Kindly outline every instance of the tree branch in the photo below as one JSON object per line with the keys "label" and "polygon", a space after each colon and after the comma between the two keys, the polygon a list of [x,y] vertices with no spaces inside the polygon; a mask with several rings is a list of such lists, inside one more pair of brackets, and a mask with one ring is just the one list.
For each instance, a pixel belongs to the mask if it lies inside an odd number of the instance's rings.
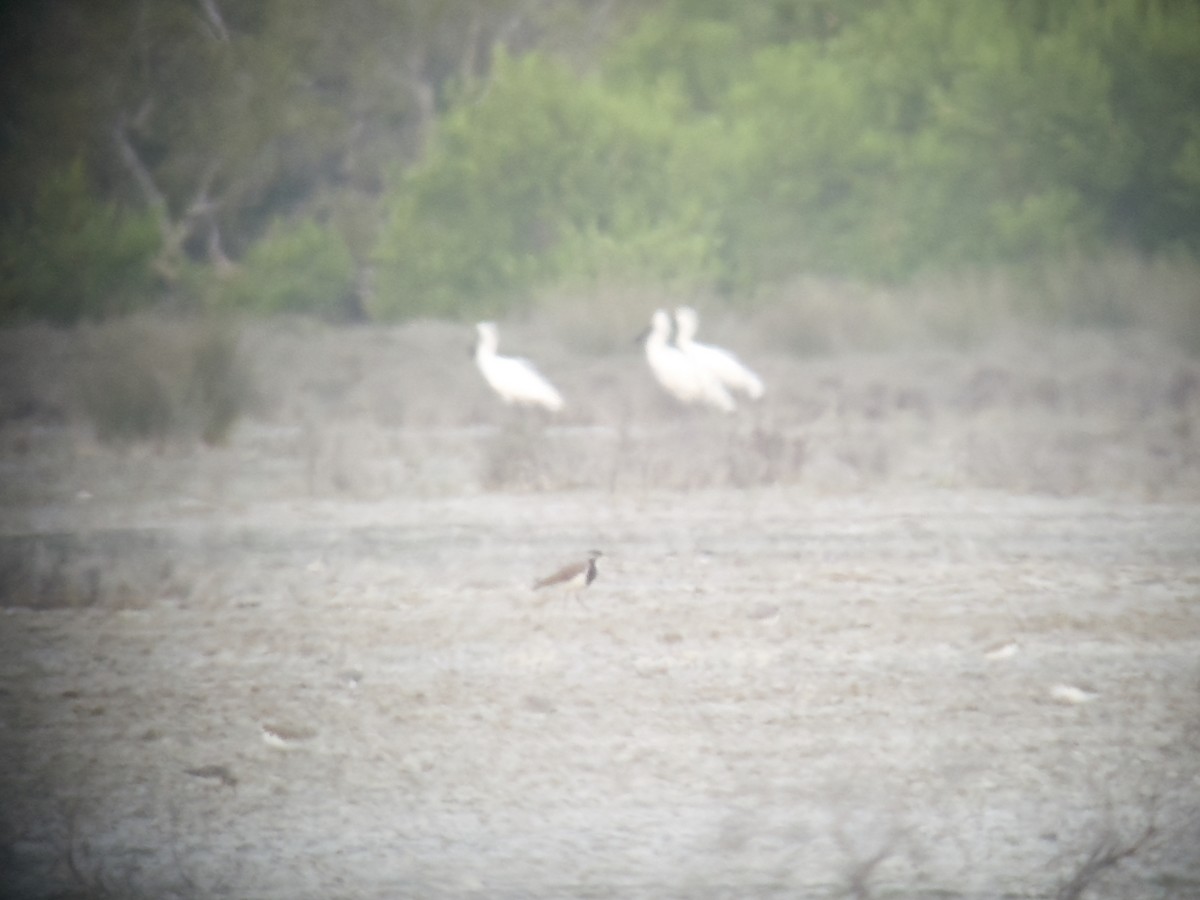
{"label": "tree branch", "polygon": [[229,33],[224,22],[219,9],[216,4],[216,0],[199,0],[199,4],[219,41],[224,42],[229,42]]}
{"label": "tree branch", "polygon": [[1086,859],[1079,865],[1074,874],[1056,893],[1057,900],[1078,900],[1101,873],[1138,854],[1158,832],[1152,819],[1139,836],[1133,842],[1123,843],[1115,833],[1109,832],[1097,840]]}
{"label": "tree branch", "polygon": [[144,163],[130,141],[123,113],[112,129],[113,138],[120,158],[144,196],[146,203],[155,216],[165,239],[172,230],[167,202]]}
{"label": "tree branch", "polygon": [[[208,222],[211,230],[215,230],[213,215],[222,203],[209,198],[209,192],[221,165],[216,161],[210,162],[204,169],[192,200],[177,221],[172,219],[169,205],[165,196],[159,188],[151,172],[142,159],[130,139],[125,116],[121,114],[112,130],[113,138],[119,157],[135,181],[155,219],[163,244],[157,266],[168,279],[173,277],[184,244],[195,231],[199,222]],[[220,247],[219,233],[212,244],[214,234],[210,234],[210,252],[217,251],[213,261],[229,263]]]}

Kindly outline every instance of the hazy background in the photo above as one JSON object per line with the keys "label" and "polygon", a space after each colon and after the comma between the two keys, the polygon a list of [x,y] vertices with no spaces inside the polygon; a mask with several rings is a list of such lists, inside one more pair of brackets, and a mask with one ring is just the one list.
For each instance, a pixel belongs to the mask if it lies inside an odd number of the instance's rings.
{"label": "hazy background", "polygon": [[[1193,897],[1200,882],[1200,600],[1200,10],[1191,2],[831,2],[234,2],[230,0],[48,1],[0,7],[0,896],[307,896],[922,896]],[[728,417],[681,409],[655,385],[635,339],[654,309],[688,303],[701,310],[700,339],[734,349],[767,383],[766,397]],[[502,352],[531,357],[567,399],[558,417],[504,409],[470,361],[475,319],[499,321]],[[587,604],[532,605],[528,583],[594,546],[607,553]],[[261,727],[281,723],[306,736],[288,753],[263,743]]]}

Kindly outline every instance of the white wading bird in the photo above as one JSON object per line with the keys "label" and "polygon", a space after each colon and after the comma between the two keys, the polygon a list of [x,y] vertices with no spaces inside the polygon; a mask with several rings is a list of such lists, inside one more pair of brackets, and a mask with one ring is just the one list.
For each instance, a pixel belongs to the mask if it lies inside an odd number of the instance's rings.
{"label": "white wading bird", "polygon": [[721,348],[693,341],[698,325],[698,315],[694,309],[683,305],[675,310],[676,331],[675,344],[691,361],[720,381],[728,390],[743,393],[751,399],[760,399],[764,392],[764,386],[760,378],[740,361],[735,355]]}
{"label": "white wading bird", "polygon": [[496,325],[490,322],[481,322],[476,325],[478,335],[474,353],[475,363],[485,379],[507,405],[540,407],[552,411],[560,411],[564,404],[562,396],[537,370],[528,360],[497,355],[498,333]]}
{"label": "white wading bird", "polygon": [[671,327],[670,318],[666,311],[659,309],[654,312],[649,329],[645,334],[645,354],[654,376],[666,391],[685,404],[704,404],[726,412],[734,412],[735,404],[728,391],[718,379],[694,363],[679,349],[669,343]]}

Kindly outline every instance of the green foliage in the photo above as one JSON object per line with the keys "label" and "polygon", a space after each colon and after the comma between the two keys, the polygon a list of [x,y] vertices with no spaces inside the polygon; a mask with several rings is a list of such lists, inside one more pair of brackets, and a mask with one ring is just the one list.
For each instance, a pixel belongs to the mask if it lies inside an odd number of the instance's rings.
{"label": "green foliage", "polygon": [[731,90],[726,116],[740,132],[737,165],[732,168],[728,228],[735,284],[746,287],[801,271],[894,277],[920,270],[1002,261],[1088,246],[1100,238],[1100,219],[1089,206],[1089,190],[1122,179],[1128,160],[1105,99],[1109,84],[1098,54],[1069,35],[1022,33],[998,4],[915,2],[883,6],[819,51],[801,43],[758,53],[747,75]]}
{"label": "green foliage", "polygon": [[461,103],[446,116],[426,164],[401,175],[386,198],[389,216],[377,250],[380,291],[377,312],[386,315],[438,315],[510,301],[536,282],[601,278],[618,268],[621,275],[680,282],[703,279],[713,264],[711,225],[685,179],[689,165],[686,136],[693,132],[679,118],[680,104],[669,90],[619,95],[594,78],[579,78],[551,59],[532,53],[520,60],[498,58],[492,80],[480,97]]}
{"label": "green foliage", "polygon": [[1151,153],[1153,127],[1124,100],[1123,74],[1138,65],[1183,78],[1181,59],[1200,67],[1200,19],[1182,7],[1117,0],[1076,0],[1044,15],[1022,4],[920,0],[889,4],[852,4],[838,18],[826,4],[798,2],[765,7],[712,1],[698,4],[667,2],[647,14],[605,57],[601,77],[581,76],[539,55],[498,60],[488,87],[451,107],[424,164],[394,180],[386,199],[389,217],[377,249],[384,295],[379,311],[387,315],[444,314],[514,302],[534,284],[639,279],[687,287],[718,284],[730,293],[750,293],[803,272],[896,280],[920,272],[1032,260],[1094,249],[1120,234],[1135,185],[1144,189],[1163,225],[1143,241],[1200,241],[1200,226],[1182,229],[1179,211],[1195,208],[1200,105],[1179,91],[1156,106],[1178,135],[1169,154]]}
{"label": "green foliage", "polygon": [[659,11],[648,13],[633,33],[609,53],[604,64],[607,81],[623,89],[638,89],[642,84],[664,85],[677,92],[696,110],[713,110],[724,95],[737,72],[744,66],[750,52],[744,33],[734,22],[692,17],[680,19]]}
{"label": "green foliage", "polygon": [[[645,281],[648,287],[760,295],[800,275],[898,280],[981,266],[1035,264],[1047,258],[1127,245],[1147,254],[1200,250],[1200,6],[1180,0],[892,0],[658,0],[654,4],[451,0],[435,4],[371,0],[336,8],[310,0],[268,0],[255,4],[62,0],[53,4],[11,4],[0,11],[0,100],[6,111],[0,170],[0,314],[70,319],[144,303],[151,259],[176,292],[202,287],[236,309],[342,314],[356,268],[371,266],[378,276],[372,311],[381,316],[496,314],[553,285],[588,293],[590,284]],[[233,259],[238,273],[227,282],[211,276]],[[77,154],[86,168],[64,177]]]}
{"label": "green foliage", "polygon": [[254,244],[239,267],[230,275],[220,280],[217,293],[219,304],[225,308],[262,314],[279,313],[308,313],[333,318],[344,317],[352,307],[355,289],[355,263],[345,243],[337,232],[310,219],[275,222],[264,237]]}
{"label": "green foliage", "polygon": [[875,4],[875,0],[775,0],[769,3],[747,3],[742,0],[665,0],[643,11],[628,35],[608,50],[601,62],[608,83],[625,89],[667,84],[682,95],[695,111],[708,112],[718,108],[732,85],[743,74],[757,52],[772,47],[800,44],[818,47],[853,24]]}
{"label": "green foliage", "polygon": [[97,198],[87,182],[79,162],[45,180],[27,212],[13,211],[0,228],[0,321],[38,318],[66,324],[81,318],[98,318],[135,309],[149,302],[156,284],[153,263],[160,246],[158,230],[149,214],[126,212],[116,205]]}
{"label": "green foliage", "polygon": [[1200,187],[1189,176],[1189,162],[1200,123],[1200,6],[1184,2],[1106,2],[1078,0],[1076,13],[1068,23],[1070,30],[1099,48],[1112,85],[1108,98],[1123,144],[1123,157],[1128,164],[1121,178],[1104,185],[1095,207],[1103,218],[1106,235],[1144,250],[1200,247]]}

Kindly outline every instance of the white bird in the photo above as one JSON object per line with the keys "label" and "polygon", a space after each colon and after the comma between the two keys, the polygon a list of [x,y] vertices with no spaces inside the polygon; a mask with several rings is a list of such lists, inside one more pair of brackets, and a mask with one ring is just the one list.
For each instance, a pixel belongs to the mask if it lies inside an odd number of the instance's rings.
{"label": "white bird", "polygon": [[1054,699],[1065,704],[1076,705],[1092,702],[1100,695],[1096,692],[1073,685],[1064,683],[1059,683],[1050,688],[1049,695]]}
{"label": "white bird", "polygon": [[664,309],[658,309],[653,314],[650,327],[645,334],[645,354],[654,376],[666,391],[685,404],[704,404],[726,412],[735,411],[735,404],[728,391],[719,380],[697,365],[678,348],[669,343],[671,328],[670,317]]}
{"label": "white bird", "polygon": [[542,407],[551,411],[560,411],[564,404],[562,396],[537,370],[528,360],[497,355],[498,333],[496,325],[491,322],[481,322],[476,325],[478,335],[474,353],[475,363],[485,379],[507,405]]}
{"label": "white bird", "polygon": [[994,647],[993,647],[984,652],[984,657],[990,660],[997,661],[1009,659],[1017,655],[1020,649],[1019,645],[1015,642],[1008,642]]}
{"label": "white bird", "polygon": [[764,392],[764,385],[760,378],[740,361],[735,355],[721,348],[697,342],[693,339],[698,327],[698,315],[693,308],[682,306],[675,310],[676,331],[675,344],[691,361],[717,379],[730,391],[743,393],[752,399],[760,399]]}

